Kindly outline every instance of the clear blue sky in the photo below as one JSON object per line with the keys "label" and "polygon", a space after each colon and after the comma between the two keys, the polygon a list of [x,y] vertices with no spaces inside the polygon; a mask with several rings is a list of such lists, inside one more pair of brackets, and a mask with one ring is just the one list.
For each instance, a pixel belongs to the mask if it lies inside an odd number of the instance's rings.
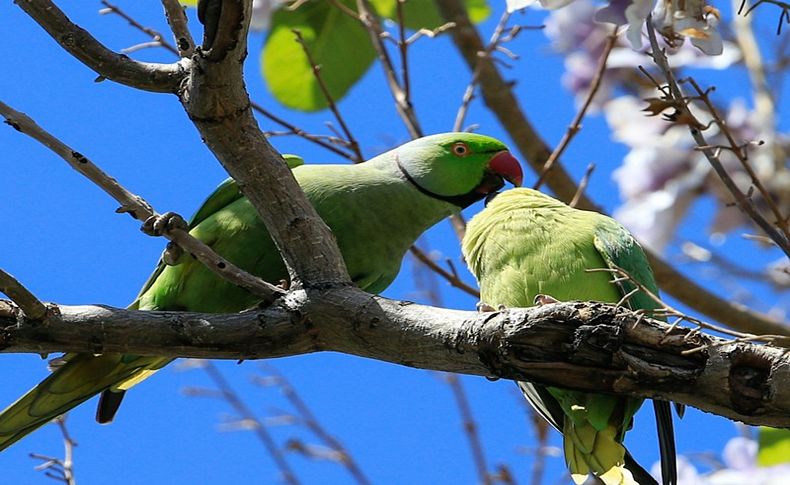
{"label": "clear blue sky", "polygon": [[[94,83],[95,74],[67,55],[17,7],[7,2],[0,3],[0,31],[5,33],[4,74],[0,78],[0,99],[36,120],[150,202],[160,212],[171,210],[189,216],[225,175],[187,119],[175,96],[142,93],[110,82]],[[115,203],[47,150],[9,128],[0,126],[3,176],[0,180],[0,212],[3,218],[0,266],[16,276],[42,299],[66,304],[99,303],[123,307],[131,301],[155,264],[165,242],[140,234],[137,221],[114,213]],[[289,378],[329,431],[338,436],[375,483],[476,483],[476,475],[449,388],[432,373],[344,355],[326,353],[270,361]],[[101,427],[93,423],[94,401],[68,414],[69,429],[77,441],[75,470],[80,483],[105,483],[110,476],[116,483],[274,483],[277,472],[252,432],[219,432],[218,425],[231,410],[225,402],[183,396],[181,387],[210,385],[202,371],[177,372],[171,366],[130,393],[114,425]],[[532,459],[526,452],[535,442],[519,392],[512,383],[464,376],[491,467],[506,462],[520,483],[528,482]],[[526,31],[511,48],[523,56],[506,75],[516,80],[521,102],[547,140],[556,144],[574,113],[573,101],[559,84],[563,59],[550,55],[543,33]],[[447,38],[420,41],[411,51],[415,104],[426,132],[449,131],[469,73]],[[380,68],[376,65],[339,105],[367,156],[409,139],[395,113]],[[618,204],[616,187],[608,175],[625,154],[625,148],[611,141],[602,117],[590,118],[564,158],[569,171],[579,179],[590,161],[599,164],[588,193],[610,211]],[[0,455],[4,483],[48,483],[48,479],[34,471],[29,452],[61,456],[62,446],[56,426],[46,426]],[[736,430],[730,421],[691,409],[677,431],[680,453],[718,452]],[[98,3],[66,4],[69,16],[115,50],[148,40],[116,16],[97,16]],[[261,418],[289,408],[276,390],[251,386],[250,376],[262,373],[257,362],[220,363],[221,368]],[[46,361],[35,355],[1,355],[4,379],[0,392],[1,408],[47,375]],[[323,132],[328,113],[305,115],[287,111],[270,98],[258,74],[257,51],[264,37],[256,33],[250,38],[249,87],[254,99],[307,130]],[[626,443],[648,469],[657,458],[651,410],[646,405]],[[352,483],[341,467],[292,455],[289,459],[303,483]],[[276,138],[273,142],[281,152],[301,154],[309,163],[339,162],[333,155],[297,138]],[[124,2],[121,6],[143,24],[167,31],[157,2]],[[407,258],[401,275],[385,296],[421,301],[422,296],[414,292],[411,263]],[[445,222],[430,232],[426,241],[449,257],[458,258],[457,244]],[[467,118],[480,132],[507,139],[494,119],[476,102]],[[475,301],[440,284],[447,307],[473,309]],[[284,426],[271,429],[280,444],[295,435],[316,443],[300,427]],[[549,458],[546,483],[557,483],[564,468],[561,458]],[[137,59],[171,61],[169,53],[150,49],[134,54]],[[742,72],[716,82],[720,90],[744,84]],[[523,23],[539,23],[539,13],[523,16]],[[491,20],[482,27],[487,37],[494,25]],[[694,213],[707,217],[704,203]]]}

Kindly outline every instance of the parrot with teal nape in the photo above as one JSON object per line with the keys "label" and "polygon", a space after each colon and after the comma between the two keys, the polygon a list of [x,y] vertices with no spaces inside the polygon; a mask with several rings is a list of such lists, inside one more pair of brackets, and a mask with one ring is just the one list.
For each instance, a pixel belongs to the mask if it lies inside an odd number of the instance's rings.
{"label": "parrot with teal nape", "polygon": [[[469,222],[462,244],[466,261],[479,283],[482,307],[527,307],[546,301],[588,300],[617,303],[622,300],[633,310],[656,310],[659,305],[651,296],[636,288],[635,281],[657,296],[658,288],[645,254],[633,236],[617,221],[600,213],[576,209],[534,189],[516,188],[489,197],[486,207]],[[563,435],[565,460],[574,482],[582,485],[591,473],[607,485],[655,484],[655,479],[634,460],[623,445],[625,434],[632,426],[633,416],[642,404],[642,399],[577,391],[519,381],[519,387],[535,409]],[[662,479],[665,485],[675,484],[677,480],[674,435],[670,403],[656,400],[654,406],[658,430],[662,465]],[[611,271],[590,271],[590,269],[623,269],[633,280],[617,279]]]}
{"label": "parrot with teal nape", "polygon": [[[334,234],[353,282],[362,289],[372,293],[382,292],[397,275],[406,251],[423,232],[439,221],[503,187],[505,180],[519,186],[523,178],[520,165],[502,142],[487,136],[468,133],[446,133],[416,139],[359,165],[301,165],[293,168],[293,174],[309,200]],[[100,393],[97,421],[106,423],[112,420],[127,390],[170,362],[172,358],[113,354],[72,354],[60,358],[51,375],[0,414],[0,451],[52,419]],[[233,180],[229,179],[218,187],[189,222],[190,233],[237,266],[270,282],[288,280],[287,270],[265,226],[250,203]],[[239,312],[258,303],[255,296],[214,274],[188,253],[174,258],[162,259],[130,308],[140,310],[163,310],[220,313]],[[299,165],[299,158],[288,157],[290,165]]]}

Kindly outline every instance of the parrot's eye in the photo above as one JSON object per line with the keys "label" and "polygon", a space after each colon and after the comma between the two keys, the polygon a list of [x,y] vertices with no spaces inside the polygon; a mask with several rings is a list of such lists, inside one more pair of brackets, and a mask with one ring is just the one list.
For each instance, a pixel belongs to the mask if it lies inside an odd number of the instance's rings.
{"label": "parrot's eye", "polygon": [[466,144],[462,142],[457,142],[459,143],[455,143],[452,147],[452,150],[455,155],[463,157],[469,154],[471,152]]}

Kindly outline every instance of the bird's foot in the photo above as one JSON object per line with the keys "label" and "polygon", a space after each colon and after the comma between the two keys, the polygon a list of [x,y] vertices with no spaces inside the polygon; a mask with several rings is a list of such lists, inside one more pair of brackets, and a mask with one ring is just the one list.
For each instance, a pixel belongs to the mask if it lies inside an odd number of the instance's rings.
{"label": "bird's foot", "polygon": [[476,306],[477,311],[481,313],[490,312],[503,311],[508,308],[504,305],[498,305],[496,308],[483,302],[478,302]]}
{"label": "bird's foot", "polygon": [[179,214],[172,212],[167,212],[163,214],[156,214],[146,219],[141,228],[141,231],[148,235],[157,237],[165,235],[168,232],[175,229],[188,230],[189,228],[188,224]]}
{"label": "bird's foot", "polygon": [[[160,236],[164,235],[170,231],[176,229],[187,231],[189,228],[188,224],[180,215],[173,212],[168,212],[160,215],[156,214],[146,219],[141,228],[141,231],[150,236]],[[172,266],[177,265],[179,260],[184,253],[183,249],[175,243],[169,242],[162,254],[162,261],[167,265]]]}
{"label": "bird's foot", "polygon": [[483,302],[479,302],[476,304],[476,308],[479,313],[494,312],[496,311],[496,309],[490,305],[487,304]]}
{"label": "bird's foot", "polygon": [[534,305],[539,306],[555,303],[559,303],[559,300],[554,298],[549,295],[543,294],[539,294],[535,296],[533,303]]}

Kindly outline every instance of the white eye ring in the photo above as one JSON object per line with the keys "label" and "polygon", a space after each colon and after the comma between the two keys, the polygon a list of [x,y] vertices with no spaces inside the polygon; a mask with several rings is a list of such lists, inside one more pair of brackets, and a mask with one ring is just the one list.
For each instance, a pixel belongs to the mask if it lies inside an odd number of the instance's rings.
{"label": "white eye ring", "polygon": [[453,153],[457,155],[458,156],[465,156],[469,154],[469,149],[465,143],[460,142],[453,145],[452,148]]}

